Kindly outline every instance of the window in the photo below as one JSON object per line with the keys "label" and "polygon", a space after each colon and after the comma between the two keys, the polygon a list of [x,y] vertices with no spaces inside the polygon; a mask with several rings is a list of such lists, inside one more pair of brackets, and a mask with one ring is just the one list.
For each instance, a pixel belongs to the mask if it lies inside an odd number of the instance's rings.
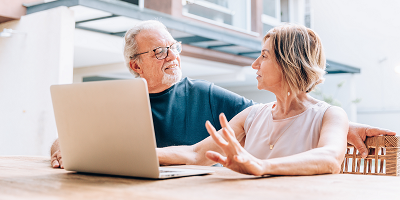
{"label": "window", "polygon": [[310,0],[305,0],[305,10],[304,25],[309,28],[311,28],[311,11]]}
{"label": "window", "polygon": [[262,13],[263,30],[264,34],[274,27],[279,25],[283,22],[289,22],[289,0],[263,0],[263,15]]}
{"label": "window", "polygon": [[133,4],[138,5],[139,5],[139,0],[120,0],[126,2]]}
{"label": "window", "polygon": [[311,28],[312,24],[312,6],[310,0],[263,0],[263,15],[262,13],[263,32],[265,33],[275,26],[278,26],[285,22],[287,22],[304,25],[307,27]]}
{"label": "window", "polygon": [[222,26],[247,32],[250,32],[251,28],[250,15],[251,4],[250,0],[234,0],[236,1],[228,0],[182,0],[183,8],[183,15],[204,21]]}
{"label": "window", "polygon": [[133,4],[139,6],[141,8],[145,7],[144,6],[144,0],[119,0],[121,1]]}

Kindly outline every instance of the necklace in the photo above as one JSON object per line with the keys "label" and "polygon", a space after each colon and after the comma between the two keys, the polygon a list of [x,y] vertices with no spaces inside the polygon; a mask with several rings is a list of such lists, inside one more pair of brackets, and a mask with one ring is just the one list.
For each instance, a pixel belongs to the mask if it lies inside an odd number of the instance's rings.
{"label": "necklace", "polygon": [[[271,143],[269,144],[270,148],[270,150],[272,150],[274,146],[280,138],[286,131],[294,122],[296,120],[297,120],[298,117],[294,118],[296,119],[293,119],[289,126],[282,132],[276,141],[272,144]],[[270,136],[272,136],[272,131],[271,134]]]}

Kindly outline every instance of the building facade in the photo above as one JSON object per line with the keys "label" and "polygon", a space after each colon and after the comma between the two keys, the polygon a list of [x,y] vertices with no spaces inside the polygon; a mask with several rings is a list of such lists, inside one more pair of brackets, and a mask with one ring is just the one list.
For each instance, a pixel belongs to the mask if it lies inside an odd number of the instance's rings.
{"label": "building facade", "polygon": [[[358,88],[362,86],[356,81],[364,74],[357,75],[366,63],[344,59],[340,56],[343,50],[335,46],[339,44],[329,32],[329,28],[324,21],[331,20],[335,15],[324,15],[329,8],[329,4],[310,0],[127,0],[84,0],[10,1],[0,0],[0,30],[13,30],[10,37],[6,35],[0,38],[0,53],[1,109],[0,118],[4,123],[0,129],[0,155],[49,155],[50,145],[57,136],[50,95],[49,86],[55,84],[116,79],[129,79],[134,78],[125,66],[122,54],[124,32],[142,20],[157,19],[166,25],[175,39],[183,43],[183,51],[181,55],[183,75],[191,78],[207,80],[258,102],[269,102],[275,99],[274,95],[266,91],[257,91],[255,70],[251,69],[251,63],[259,56],[262,38],[269,29],[284,23],[301,24],[314,29],[322,37],[327,54],[328,62],[326,80],[318,92],[311,95],[340,104],[347,112],[351,120],[364,119],[361,112],[357,112],[357,106],[364,105],[364,100],[372,95],[361,95],[362,101],[357,104],[351,102],[358,98]],[[7,8],[18,7],[21,17],[11,17],[2,10],[5,5]],[[339,29],[341,24],[336,24]]]}

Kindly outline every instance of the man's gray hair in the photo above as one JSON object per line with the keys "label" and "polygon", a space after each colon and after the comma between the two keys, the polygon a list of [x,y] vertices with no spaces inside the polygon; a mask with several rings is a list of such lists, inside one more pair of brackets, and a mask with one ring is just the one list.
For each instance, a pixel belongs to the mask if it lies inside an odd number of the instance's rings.
{"label": "man's gray hair", "polygon": [[126,32],[125,36],[124,47],[124,53],[123,53],[125,61],[125,65],[127,66],[129,70],[135,77],[141,76],[130,68],[130,60],[132,60],[136,61],[140,63],[141,61],[139,56],[133,56],[138,53],[138,47],[137,42],[135,37],[143,30],[164,29],[168,31],[165,25],[160,22],[156,20],[150,20],[146,21],[142,21]]}

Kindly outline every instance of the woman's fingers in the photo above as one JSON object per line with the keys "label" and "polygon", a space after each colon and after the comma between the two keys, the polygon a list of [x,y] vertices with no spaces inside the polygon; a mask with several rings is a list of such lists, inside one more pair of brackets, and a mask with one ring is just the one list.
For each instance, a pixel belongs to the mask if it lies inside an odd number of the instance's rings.
{"label": "woman's fingers", "polygon": [[216,142],[218,146],[223,147],[227,146],[229,144],[221,137],[223,136],[219,135],[215,129],[209,121],[206,121],[206,128],[209,133],[212,137],[215,142]]}
{"label": "woman's fingers", "polygon": [[233,138],[233,136],[229,133],[230,131],[225,128],[222,128],[222,132],[226,139],[228,143],[230,143],[235,142],[233,141],[237,138]]}
{"label": "woman's fingers", "polygon": [[229,158],[229,154],[231,156],[239,154],[241,147],[240,143],[237,140],[233,131],[230,127],[226,119],[225,115],[221,112],[220,119],[221,125],[223,126],[221,130],[222,131],[222,135],[218,134],[214,127],[212,125],[208,120],[206,123],[206,127],[211,136],[218,146],[220,146],[225,153]]}
{"label": "woman's fingers", "polygon": [[219,164],[226,165],[226,162],[227,158],[216,152],[212,151],[207,151],[205,155],[206,157],[214,162],[221,163]]}
{"label": "woman's fingers", "polygon": [[246,160],[244,157],[237,155],[236,155],[233,157],[236,162],[240,163],[244,164],[243,163],[247,162],[247,158]]}
{"label": "woman's fingers", "polygon": [[225,113],[221,113],[219,116],[220,123],[222,128],[227,128],[234,136],[234,132],[233,130],[230,126],[226,117],[224,114]]}
{"label": "woman's fingers", "polygon": [[232,135],[231,131],[227,130],[229,129],[223,128],[222,129],[223,134],[226,139],[228,143],[232,144],[234,147],[238,147],[241,146],[240,143],[239,143],[234,135],[234,132]]}

